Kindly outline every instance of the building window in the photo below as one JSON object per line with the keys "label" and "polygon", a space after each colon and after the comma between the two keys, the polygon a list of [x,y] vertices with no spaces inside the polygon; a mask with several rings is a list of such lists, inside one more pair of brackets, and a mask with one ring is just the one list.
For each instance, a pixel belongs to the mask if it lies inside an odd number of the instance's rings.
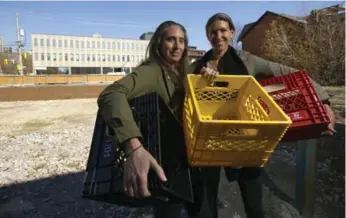
{"label": "building window", "polygon": [[41,61],[44,61],[45,60],[45,56],[44,53],[41,53]]}
{"label": "building window", "polygon": [[106,60],[106,56],[104,55],[102,55],[102,61],[105,62]]}
{"label": "building window", "polygon": [[90,60],[90,56],[91,55],[87,54],[87,59],[88,63]]}
{"label": "building window", "polygon": [[70,55],[70,60],[73,61],[74,61],[74,56],[72,52]]}
{"label": "building window", "polygon": [[47,53],[47,61],[50,61],[51,60],[50,55],[50,53]]}
{"label": "building window", "polygon": [[90,42],[88,41],[86,42],[87,48],[90,48]]}
{"label": "building window", "polygon": [[34,46],[37,47],[38,46],[38,42],[37,38],[34,38]]}
{"label": "building window", "polygon": [[79,42],[80,41],[76,40],[76,48],[79,48]]}
{"label": "building window", "polygon": [[97,49],[100,49],[100,42],[97,42]]}
{"label": "building window", "polygon": [[70,48],[73,48],[73,40],[70,40]]}
{"label": "building window", "polygon": [[79,61],[79,54],[76,54],[76,61]]}
{"label": "building window", "polygon": [[49,47],[50,47],[50,40],[48,39],[46,39],[46,46]]}
{"label": "building window", "polygon": [[112,44],[112,48],[114,51],[115,47],[115,42],[113,42]]}
{"label": "building window", "polygon": [[56,40],[54,38],[52,41],[52,46],[55,47],[56,47]]}
{"label": "building window", "polygon": [[81,54],[81,61],[85,61],[85,54]]}
{"label": "building window", "polygon": [[68,61],[68,54],[66,52],[65,57],[65,61]]}
{"label": "building window", "polygon": [[38,61],[38,53],[34,53],[34,60],[37,61]]}
{"label": "building window", "polygon": [[117,49],[120,50],[120,42],[117,42]]}
{"label": "building window", "polygon": [[114,63],[116,60],[115,55],[113,55],[113,59],[112,59]]}
{"label": "building window", "polygon": [[53,53],[52,60],[55,61],[56,61],[56,53]]}
{"label": "building window", "polygon": [[40,43],[41,47],[44,47],[44,39],[40,39]]}
{"label": "building window", "polygon": [[126,49],[129,50],[130,50],[130,44],[128,43],[126,43]]}
{"label": "building window", "polygon": [[108,55],[108,62],[112,61],[111,60],[111,55]]}
{"label": "building window", "polygon": [[97,61],[100,61],[100,55],[98,54],[96,55]]}
{"label": "building window", "polygon": [[66,40],[64,40],[64,47],[67,48],[68,46],[68,41]]}
{"label": "building window", "polygon": [[125,43],[123,41],[122,46],[122,50],[125,50]]}
{"label": "building window", "polygon": [[62,40],[58,40],[58,47],[61,48],[62,48]]}
{"label": "building window", "polygon": [[117,55],[117,62],[120,62],[120,55]]}
{"label": "building window", "polygon": [[134,45],[135,47],[134,43],[131,43],[131,49],[134,50],[135,50],[135,48]]}
{"label": "building window", "polygon": [[81,41],[81,48],[84,48],[84,41]]}
{"label": "building window", "polygon": [[92,57],[92,61],[95,61],[95,55],[93,53]]}
{"label": "building window", "polygon": [[111,49],[110,44],[110,42],[107,42],[107,49]]}
{"label": "building window", "polygon": [[102,49],[105,49],[105,42],[102,42]]}
{"label": "building window", "polygon": [[62,61],[62,53],[59,53],[59,61]]}

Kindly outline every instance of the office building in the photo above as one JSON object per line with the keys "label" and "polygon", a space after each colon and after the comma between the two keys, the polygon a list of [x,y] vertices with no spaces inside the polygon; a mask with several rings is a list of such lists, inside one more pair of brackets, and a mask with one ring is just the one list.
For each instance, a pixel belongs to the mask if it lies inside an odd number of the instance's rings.
{"label": "office building", "polygon": [[193,46],[189,46],[188,50],[188,54],[189,62],[191,63],[198,60],[202,57],[203,57],[206,52],[205,50],[198,50],[197,47]]}
{"label": "office building", "polygon": [[77,36],[65,35],[43,34],[31,34],[31,38],[33,61],[33,73],[37,74],[49,72],[54,73],[83,74],[105,74],[109,72],[121,72],[119,71],[131,72],[132,68],[136,67],[145,57],[146,49],[149,42],[148,40],[143,40],[116,38],[107,38],[95,33],[93,36]]}

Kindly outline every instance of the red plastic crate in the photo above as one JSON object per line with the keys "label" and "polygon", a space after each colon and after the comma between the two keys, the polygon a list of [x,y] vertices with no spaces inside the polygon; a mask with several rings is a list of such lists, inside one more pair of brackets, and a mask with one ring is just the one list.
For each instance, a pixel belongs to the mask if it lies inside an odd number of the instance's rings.
{"label": "red plastic crate", "polygon": [[[298,71],[284,76],[276,77],[260,81],[260,84],[267,89],[269,93],[291,119],[293,123],[289,128],[281,141],[287,141],[302,140],[320,137],[322,132],[326,130],[330,121],[325,108],[319,97],[313,87],[307,73],[304,71]],[[270,88],[273,91],[269,91]]]}

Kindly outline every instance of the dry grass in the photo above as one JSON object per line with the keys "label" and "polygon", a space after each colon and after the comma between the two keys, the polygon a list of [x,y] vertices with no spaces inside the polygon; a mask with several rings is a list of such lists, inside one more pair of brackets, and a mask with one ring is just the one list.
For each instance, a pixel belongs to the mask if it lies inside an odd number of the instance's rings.
{"label": "dry grass", "polygon": [[30,121],[29,121],[23,124],[23,130],[26,131],[37,131],[43,128],[53,124],[53,122],[48,122],[37,120],[32,120]]}

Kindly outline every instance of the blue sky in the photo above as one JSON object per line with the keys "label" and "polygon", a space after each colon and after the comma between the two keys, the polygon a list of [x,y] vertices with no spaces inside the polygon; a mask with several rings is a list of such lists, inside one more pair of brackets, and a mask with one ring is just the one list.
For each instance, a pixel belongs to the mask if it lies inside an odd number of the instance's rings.
{"label": "blue sky", "polygon": [[106,37],[129,38],[138,39],[141,34],[148,31],[154,31],[157,25],[166,20],[173,20],[179,22],[185,26],[188,32],[190,42],[189,44],[205,50],[210,48],[209,44],[205,36],[204,27],[207,19],[215,13],[222,12],[229,14],[232,18],[237,28],[240,29],[246,24],[255,21],[267,10],[279,13],[285,13],[291,15],[304,15],[308,13],[313,9],[317,9],[333,5],[342,3],[342,1],[295,1],[286,2],[280,1],[275,2],[271,1],[256,1],[250,2],[246,1],[198,2],[184,2],[179,1],[175,2],[0,2],[0,36],[4,37],[6,46],[11,46],[16,39],[16,29],[15,13],[19,12],[21,28],[25,29],[27,36],[27,48],[30,48],[30,33],[66,34],[73,35],[91,36],[94,32]]}

